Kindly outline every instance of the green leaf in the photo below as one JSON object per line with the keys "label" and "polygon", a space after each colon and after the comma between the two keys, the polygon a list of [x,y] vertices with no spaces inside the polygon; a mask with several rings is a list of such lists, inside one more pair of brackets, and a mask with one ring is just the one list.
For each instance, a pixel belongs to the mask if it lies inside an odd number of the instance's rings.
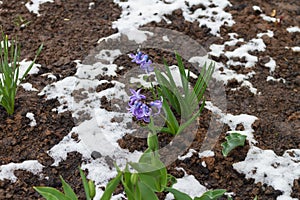
{"label": "green leaf", "polygon": [[118,173],[118,175],[108,183],[104,192],[101,198],[101,200],[110,200],[111,197],[113,193],[117,187],[120,182],[122,177],[122,173]]}
{"label": "green leaf", "polygon": [[[189,93],[188,82],[189,77],[188,76],[190,75],[187,76],[185,72],[185,68],[181,57],[178,53],[175,53],[175,54],[177,61],[180,74],[182,84],[184,92],[184,94],[186,97]],[[188,73],[189,75],[189,70]]]}
{"label": "green leaf", "polygon": [[[130,182],[131,174],[127,172],[125,172],[124,177],[123,175],[121,179],[122,183],[122,184],[124,187],[125,192],[128,199],[129,200],[135,200],[134,189],[133,185]],[[125,175],[126,173],[126,177]]]}
{"label": "green leaf", "polygon": [[215,200],[221,197],[222,197],[222,195],[227,191],[223,189],[217,189],[215,190],[211,190],[206,192],[200,197],[195,197],[194,200]]}
{"label": "green leaf", "polygon": [[173,188],[168,187],[164,189],[166,190],[164,191],[167,191],[173,194],[175,199],[176,200],[192,200],[192,198],[188,195],[187,194],[182,192],[178,190]]}
{"label": "green leaf", "polygon": [[54,188],[50,187],[33,187],[35,190],[45,198],[48,200],[71,200],[71,199],[67,197],[61,192]]}
{"label": "green leaf", "polygon": [[154,191],[150,189],[147,185],[142,182],[138,182],[138,186],[140,191],[141,197],[142,197],[141,200],[158,200],[158,199]]}
{"label": "green leaf", "polygon": [[[151,133],[148,133],[147,143],[149,148],[153,151],[157,151],[159,147],[158,140],[158,138],[155,132],[154,134],[150,132]],[[153,123],[153,120],[149,120],[152,121]]]}
{"label": "green leaf", "polygon": [[89,187],[88,182],[85,175],[80,167],[79,166],[80,175],[83,183],[84,189],[86,196],[86,200],[91,200],[89,192]]}
{"label": "green leaf", "polygon": [[170,183],[170,187],[172,187],[176,182],[177,184],[177,179],[173,176],[171,174],[167,174],[167,182]]}
{"label": "green leaf", "polygon": [[244,146],[245,140],[246,140],[246,136],[242,135],[238,133],[230,133],[230,135],[225,137],[225,138],[227,141],[222,143],[221,146],[223,147],[222,151],[223,157],[224,155],[226,158],[230,151],[239,146]]}
{"label": "green leaf", "polygon": [[257,194],[253,200],[258,200]]}
{"label": "green leaf", "polygon": [[205,101],[204,99],[200,108],[197,112],[198,113],[196,113],[189,119],[184,123],[181,125],[180,125],[178,130],[176,134],[179,134],[180,133],[186,128],[195,120],[196,120],[197,117],[200,116],[201,113],[204,108],[205,102]]}
{"label": "green leaf", "polygon": [[66,183],[64,179],[63,180],[62,176],[60,176],[61,182],[62,182],[63,190],[65,194],[65,196],[66,196],[73,200],[77,200],[78,199],[76,194],[75,194],[73,190],[68,183]]}

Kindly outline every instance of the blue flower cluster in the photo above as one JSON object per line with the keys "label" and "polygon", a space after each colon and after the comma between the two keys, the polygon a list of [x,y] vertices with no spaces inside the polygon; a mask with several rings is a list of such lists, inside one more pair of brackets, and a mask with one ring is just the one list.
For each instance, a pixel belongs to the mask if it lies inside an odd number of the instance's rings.
{"label": "blue flower cluster", "polygon": [[146,73],[149,73],[153,71],[154,69],[154,67],[152,65],[152,61],[150,60],[148,55],[144,54],[143,53],[139,51],[137,54],[133,54],[133,53],[127,55],[134,60],[131,61],[134,62],[137,64],[139,64],[141,69],[144,70],[145,70]]}
{"label": "blue flower cluster", "polygon": [[[132,89],[130,89],[130,92],[133,94],[130,96],[130,100],[128,104],[129,106],[128,110],[129,110],[138,121],[142,121],[141,120],[147,123],[151,122],[150,121],[150,116],[151,116],[159,114],[162,107],[162,101],[158,100],[153,101],[148,104],[144,102],[147,96],[140,94],[141,89],[140,89],[136,91]],[[155,113],[153,113],[152,108],[155,107],[158,111]]]}

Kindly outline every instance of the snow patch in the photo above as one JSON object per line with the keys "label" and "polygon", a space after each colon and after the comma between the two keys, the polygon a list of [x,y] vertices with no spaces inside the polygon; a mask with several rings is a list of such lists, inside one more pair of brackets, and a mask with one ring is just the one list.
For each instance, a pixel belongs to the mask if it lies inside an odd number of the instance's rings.
{"label": "snow patch", "polygon": [[186,160],[184,159],[189,158],[193,156],[193,153],[197,153],[198,152],[193,149],[189,149],[188,153],[182,156],[178,156],[178,159],[181,160]]}
{"label": "snow patch", "polygon": [[283,200],[292,199],[290,196],[292,191],[293,181],[296,179],[300,178],[300,149],[293,149],[285,151],[283,155],[281,156],[276,155],[273,150],[263,150],[257,147],[252,146],[248,152],[245,160],[244,161],[233,164],[234,169],[241,173],[245,174],[247,179],[251,178],[255,179],[255,183],[261,182],[271,186],[275,189],[284,192],[281,196],[277,197],[277,200]]}
{"label": "snow patch", "polygon": [[23,88],[25,91],[38,91],[35,87],[34,89],[31,83],[22,83],[24,84],[20,84]]}
{"label": "snow patch", "polygon": [[[188,21],[192,22],[197,21],[199,22],[199,26],[206,26],[211,29],[211,33],[219,36],[220,27],[225,24],[229,26],[234,24],[231,14],[224,11],[223,9],[228,6],[231,6],[230,2],[226,0],[197,0],[189,1],[187,5],[184,0],[173,1],[166,3],[162,1],[150,0],[145,1],[143,0],[127,0],[129,1],[114,0],[114,3],[118,4],[122,9],[122,13],[120,17],[117,21],[113,22],[113,28],[117,28],[120,32],[128,36],[129,40],[134,40],[138,43],[141,43],[147,39],[147,35],[145,35],[150,33],[148,32],[138,30],[139,27],[144,25],[153,21],[158,23],[164,18],[167,22],[165,15],[170,14],[177,9],[181,9],[183,13],[183,17]],[[196,10],[192,13],[190,10],[191,7],[200,3],[206,7],[204,10],[200,8]]]}
{"label": "snow patch", "polygon": [[39,8],[40,4],[42,4],[48,2],[52,3],[55,1],[51,0],[32,0],[28,2],[25,5],[26,7],[29,11],[34,13],[38,15],[36,16],[40,16],[39,12]]}
{"label": "snow patch", "polygon": [[[228,125],[229,126],[231,131],[226,132],[229,133],[235,132],[246,136],[247,136],[247,141],[248,139],[250,145],[256,144],[257,142],[254,138],[253,134],[254,130],[252,129],[252,125],[258,118],[252,115],[244,114],[236,115],[228,114],[224,114],[218,107],[214,106],[211,102],[207,101],[206,102],[205,108],[206,108],[211,111],[215,114],[219,116],[219,121],[224,123]],[[238,124],[242,124],[244,127],[244,131],[242,131],[236,130]]]}
{"label": "snow patch", "polygon": [[262,12],[261,8],[258,6],[253,6],[253,8],[252,6],[253,10]]}
{"label": "snow patch", "polygon": [[287,31],[291,33],[298,32],[300,32],[300,28],[298,26],[295,26],[287,28]]}
{"label": "snow patch", "polygon": [[167,42],[171,42],[170,41],[167,35],[166,35],[162,37],[163,40]]}
{"label": "snow patch", "polygon": [[198,154],[199,158],[207,157],[211,157],[215,156],[215,153],[214,152],[210,150],[207,150]]}
{"label": "snow patch", "polygon": [[275,71],[276,65],[276,61],[272,58],[270,56],[270,61],[264,65],[266,66],[264,67],[268,67],[269,68],[269,72],[271,73]]}
{"label": "snow patch", "polygon": [[274,32],[270,30],[266,30],[268,31],[265,33],[259,33],[258,32],[257,37],[260,38],[265,35],[267,35],[269,37],[273,37],[274,36]]}
{"label": "snow patch", "polygon": [[300,46],[294,46],[296,47],[291,47],[292,51],[296,52],[300,52]]}
{"label": "snow patch", "polygon": [[5,165],[1,165],[0,168],[0,180],[8,179],[9,180],[13,182],[16,182],[17,178],[14,174],[14,171],[17,170],[25,170],[32,173],[36,175],[39,173],[41,173],[44,166],[39,163],[38,161],[34,160],[28,160],[21,163],[10,163]]}
{"label": "snow patch", "polygon": [[[174,184],[173,187],[174,188],[189,195],[191,198],[198,197],[202,196],[207,190],[205,186],[201,185],[195,178],[193,175],[186,175],[182,178],[178,178],[177,181],[178,182]],[[174,198],[173,194],[169,193],[168,193],[165,199],[166,200],[173,200]]]}
{"label": "snow patch", "polygon": [[277,78],[277,79],[271,76],[268,76],[266,80],[267,81],[281,82],[286,83],[286,80],[283,78]]}
{"label": "snow patch", "polygon": [[37,125],[36,121],[34,117],[34,114],[30,112],[29,111],[26,115],[26,117],[30,119],[31,121],[29,125],[32,127]]}

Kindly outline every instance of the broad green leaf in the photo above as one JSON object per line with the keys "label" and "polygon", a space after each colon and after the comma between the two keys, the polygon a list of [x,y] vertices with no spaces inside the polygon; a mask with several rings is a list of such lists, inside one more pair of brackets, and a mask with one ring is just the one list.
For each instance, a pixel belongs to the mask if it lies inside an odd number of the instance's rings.
{"label": "broad green leaf", "polygon": [[145,174],[141,173],[139,174],[140,180],[140,181],[147,185],[151,190],[156,191],[160,191],[160,187],[159,182],[156,178],[150,175]]}
{"label": "broad green leaf", "polygon": [[150,189],[147,185],[142,182],[138,182],[138,187],[142,198],[140,199],[143,200],[158,200],[158,199],[154,191]]}
{"label": "broad green leaf", "polygon": [[65,181],[62,177],[61,175],[60,178],[62,183],[63,189],[65,196],[66,196],[73,200],[77,200],[78,199],[76,194],[74,192],[70,185],[67,183]]}
{"label": "broad green leaf", "polygon": [[180,191],[174,188],[167,187],[166,189],[165,187],[165,191],[167,191],[173,194],[175,199],[176,200],[192,200],[192,198],[188,195],[187,194]]}
{"label": "broad green leaf", "polygon": [[230,151],[239,146],[244,146],[245,140],[246,140],[246,136],[242,135],[238,133],[230,133],[230,135],[225,137],[225,138],[227,141],[222,143],[221,146],[223,147],[222,152],[223,156],[225,156],[226,157],[229,153]]}
{"label": "broad green leaf", "polygon": [[33,187],[35,190],[45,198],[48,200],[71,200],[71,199],[67,197],[61,192],[54,188],[50,187]]}
{"label": "broad green leaf", "polygon": [[113,193],[117,187],[120,182],[122,177],[122,173],[118,173],[118,175],[108,183],[103,194],[101,198],[101,200],[110,200],[111,197]]}
{"label": "broad green leaf", "polygon": [[217,189],[215,190],[210,190],[206,192],[200,197],[195,197],[194,200],[215,200],[221,197],[222,197],[222,195],[227,191],[223,189]]}

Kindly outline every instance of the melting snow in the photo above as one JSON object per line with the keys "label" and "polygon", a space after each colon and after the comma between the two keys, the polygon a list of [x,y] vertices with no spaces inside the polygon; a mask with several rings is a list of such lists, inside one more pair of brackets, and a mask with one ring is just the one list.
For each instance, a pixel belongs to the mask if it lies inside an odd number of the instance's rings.
{"label": "melting snow", "polygon": [[24,84],[20,84],[24,89],[26,91],[38,91],[35,87],[34,89],[31,83],[22,83]]}
{"label": "melting snow", "polygon": [[283,81],[281,82],[286,83],[286,80],[282,78],[279,78],[275,79],[274,77],[270,76],[268,76],[266,80],[269,81],[273,81],[278,82]]}
{"label": "melting snow", "polygon": [[31,1],[26,3],[25,5],[26,7],[29,11],[34,13],[38,15],[36,16],[40,16],[39,12],[39,8],[40,4],[47,3],[45,2],[49,2],[51,3],[55,1],[53,0],[31,0]]}
{"label": "melting snow", "polygon": [[287,28],[287,31],[291,33],[298,32],[300,32],[300,28],[297,26],[293,26],[295,27],[291,27]]}
{"label": "melting snow", "polygon": [[43,165],[41,165],[38,161],[34,160],[28,160],[21,163],[10,163],[5,165],[1,165],[0,168],[0,180],[2,180],[7,179],[13,181],[11,182],[16,182],[17,178],[14,174],[14,171],[17,170],[25,170],[30,172],[36,175],[37,174],[41,172],[42,172]]}
{"label": "melting snow", "polygon": [[296,52],[300,52],[300,46],[294,46],[296,47],[291,47],[292,51]]}
{"label": "melting snow", "polygon": [[[145,41],[149,32],[142,31],[138,31],[139,27],[153,21],[156,22],[160,22],[163,18],[167,18],[163,15],[171,14],[175,9],[181,9],[183,13],[183,16],[186,20],[191,22],[198,21],[200,26],[206,25],[207,27],[211,29],[211,33],[215,35],[219,35],[220,27],[224,24],[230,26],[234,24],[231,14],[224,11],[223,9],[228,6],[231,6],[230,2],[226,0],[197,0],[189,1],[187,6],[187,2],[183,0],[173,1],[166,3],[162,1],[150,0],[145,1],[143,0],[129,0],[125,2],[120,0],[114,0],[122,9],[122,13],[120,19],[113,23],[113,28],[118,28],[119,32],[127,35],[130,40],[134,40],[138,43]],[[208,8],[203,10],[200,8],[196,10],[192,13],[190,10],[191,6],[201,4]],[[208,6],[215,5],[212,7]]]}
{"label": "melting snow", "polygon": [[34,114],[29,112],[26,114],[26,117],[30,119],[31,121],[29,125],[32,127],[37,125],[36,121],[34,117]]}
{"label": "melting snow", "polygon": [[292,191],[293,181],[296,179],[300,178],[300,149],[288,150],[281,156],[276,155],[273,150],[263,150],[257,147],[252,146],[247,155],[246,160],[232,165],[237,171],[246,175],[246,178],[251,178],[255,179],[255,183],[259,182],[264,183],[273,187],[278,190],[283,191],[283,194],[276,199],[278,200],[285,200],[292,199],[290,195]]}
{"label": "melting snow", "polygon": [[[189,195],[192,198],[196,197],[200,197],[201,195],[207,191],[206,187],[202,185],[197,181],[193,175],[187,175],[185,171],[181,168],[179,169],[181,169],[184,171],[185,175],[183,178],[179,178],[177,179],[177,183],[174,184],[173,187],[174,188]],[[173,194],[169,193],[168,193],[165,199],[166,200],[173,200],[174,198]]]}
{"label": "melting snow", "polygon": [[264,65],[266,66],[264,67],[268,67],[270,72],[271,73],[275,71],[276,65],[276,61],[272,58],[270,56],[270,61]]}

